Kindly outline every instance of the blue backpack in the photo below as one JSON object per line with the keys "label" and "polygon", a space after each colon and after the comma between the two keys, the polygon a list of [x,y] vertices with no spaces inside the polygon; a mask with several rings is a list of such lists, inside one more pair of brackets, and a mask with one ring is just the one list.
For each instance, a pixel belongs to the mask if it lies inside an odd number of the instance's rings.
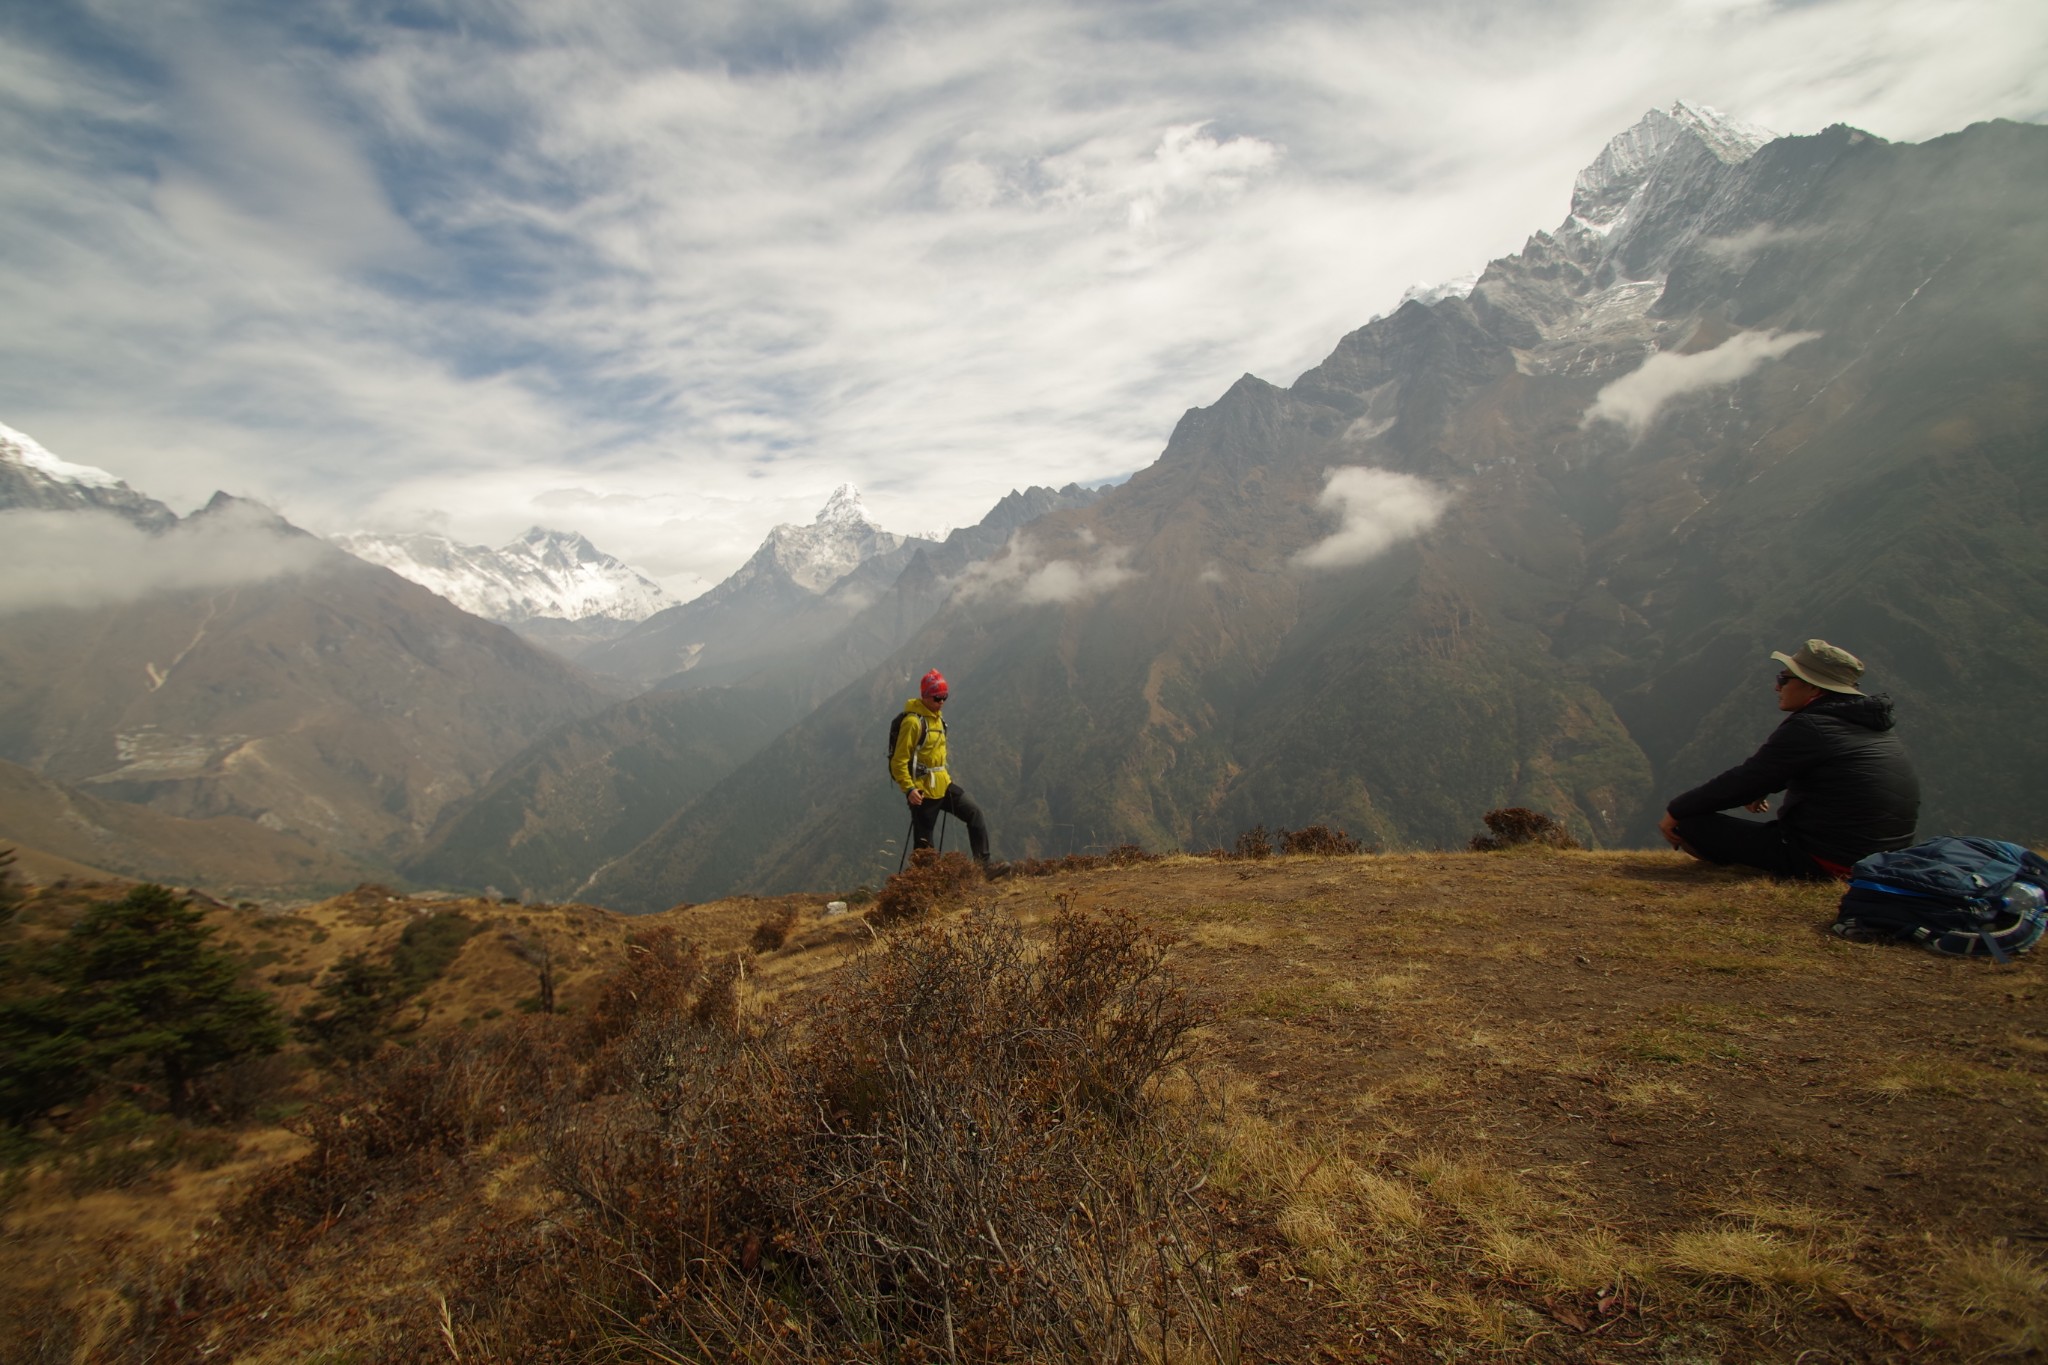
{"label": "blue backpack", "polygon": [[2018,844],[1982,838],[1941,837],[1900,850],[1869,855],[1855,864],[1832,931],[1847,938],[1886,938],[1912,941],[1935,952],[1960,956],[1987,955],[2002,963],[2033,947],[2048,929],[2048,862]]}

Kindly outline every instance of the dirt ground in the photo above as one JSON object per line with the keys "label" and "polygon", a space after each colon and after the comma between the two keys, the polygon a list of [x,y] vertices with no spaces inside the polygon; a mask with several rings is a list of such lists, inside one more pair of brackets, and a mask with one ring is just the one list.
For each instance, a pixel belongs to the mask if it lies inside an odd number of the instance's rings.
{"label": "dirt ground", "polygon": [[[2039,1253],[2048,1235],[2048,966],[2038,954],[2007,966],[1840,940],[1827,932],[1838,890],[1746,878],[1669,855],[1531,851],[1177,864],[1068,878],[1080,904],[1127,909],[1180,934],[1179,970],[1209,1017],[1198,1059],[1231,1110],[1221,1125],[1246,1170],[1230,1192],[1255,1246],[1250,1342],[1258,1359],[1438,1358],[1457,1346],[1551,1359],[1788,1360],[2048,1358],[2048,1283]],[[1049,894],[1036,887],[1008,893],[1018,903]]]}

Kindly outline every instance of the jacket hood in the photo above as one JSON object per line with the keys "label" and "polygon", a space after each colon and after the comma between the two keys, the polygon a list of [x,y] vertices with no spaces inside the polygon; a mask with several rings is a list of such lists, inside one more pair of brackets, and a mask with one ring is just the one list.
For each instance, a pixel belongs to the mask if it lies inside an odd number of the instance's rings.
{"label": "jacket hood", "polygon": [[1803,708],[1799,714],[1819,716],[1854,724],[1867,729],[1880,732],[1891,730],[1895,724],[1893,703],[1887,694],[1856,696],[1838,694],[1825,697]]}

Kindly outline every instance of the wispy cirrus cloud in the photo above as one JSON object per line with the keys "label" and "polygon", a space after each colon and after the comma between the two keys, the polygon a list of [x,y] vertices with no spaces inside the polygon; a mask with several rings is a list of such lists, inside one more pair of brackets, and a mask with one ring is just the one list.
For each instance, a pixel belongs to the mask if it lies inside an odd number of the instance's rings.
{"label": "wispy cirrus cloud", "polygon": [[390,21],[374,8],[168,0],[144,7],[61,0],[0,14],[0,312],[0,420],[184,506],[221,487],[262,497],[318,529],[441,523],[462,539],[496,543],[581,497],[579,529],[687,593],[735,568],[775,521],[807,521],[834,485],[852,479],[892,527],[970,523],[1013,485],[1108,478],[1150,462],[1178,415],[1251,370],[1285,383],[1414,281],[1467,273],[1563,216],[1573,173],[1646,109],[1688,96],[1787,132],[1848,120],[1889,138],[1925,138],[1979,118],[2048,116],[2048,15],[2021,0],[1684,1],[1647,12],[1618,0],[1446,7],[1309,0],[1121,6],[1047,0],[974,8],[917,0],[682,6],[650,0],[455,0]]}

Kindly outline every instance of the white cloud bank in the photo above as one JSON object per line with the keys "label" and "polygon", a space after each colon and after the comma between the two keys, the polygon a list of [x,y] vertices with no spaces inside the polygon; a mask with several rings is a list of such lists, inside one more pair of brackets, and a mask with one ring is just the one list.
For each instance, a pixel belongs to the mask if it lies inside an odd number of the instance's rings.
{"label": "white cloud bank", "polygon": [[1337,515],[1340,527],[1332,534],[1294,555],[1293,563],[1309,569],[1337,569],[1365,563],[1399,542],[1419,536],[1438,521],[1453,499],[1449,491],[1415,476],[1363,465],[1329,469],[1318,506]]}
{"label": "white cloud bank", "polygon": [[1075,602],[1105,593],[1139,576],[1137,571],[1128,567],[1129,547],[1107,547],[1096,551],[1091,561],[1061,558],[1048,559],[1035,539],[1020,532],[1012,537],[1004,555],[970,565],[957,581],[953,601],[967,603],[984,599],[1015,602],[1026,605]]}
{"label": "white cloud bank", "polygon": [[12,509],[0,512],[0,543],[7,546],[8,567],[0,576],[0,615],[48,607],[83,608],[129,603],[170,591],[226,589],[310,570],[320,561],[325,547],[313,538],[281,531],[260,508],[230,509],[186,520],[157,536],[116,515],[94,511],[47,511]]}
{"label": "white cloud bank", "polygon": [[1822,335],[1818,332],[1757,331],[1740,333],[1709,350],[1690,354],[1659,352],[1650,356],[1641,367],[1603,387],[1582,419],[1582,429],[1601,419],[1622,425],[1633,439],[1646,431],[1664,405],[1683,395],[1738,382],[1772,359]]}
{"label": "white cloud bank", "polygon": [[[1288,0],[1268,5],[786,0],[736,6],[616,0],[448,0],[406,7],[79,0],[6,8],[0,43],[0,419],[175,506],[243,488],[318,530],[441,528],[467,543],[499,544],[536,521],[577,529],[686,594],[724,578],[777,522],[805,522],[837,483],[854,481],[892,529],[975,522],[1011,487],[1123,475],[1152,461],[1179,416],[1249,371],[1286,383],[1410,284],[1470,272],[1564,217],[1574,174],[1645,111],[1688,97],[1788,133],[1842,122],[1915,141],[1989,117],[2048,118],[2048,7],[2035,0],[1701,0],[1427,5]],[[556,489],[588,500],[572,519],[544,506]]]}

